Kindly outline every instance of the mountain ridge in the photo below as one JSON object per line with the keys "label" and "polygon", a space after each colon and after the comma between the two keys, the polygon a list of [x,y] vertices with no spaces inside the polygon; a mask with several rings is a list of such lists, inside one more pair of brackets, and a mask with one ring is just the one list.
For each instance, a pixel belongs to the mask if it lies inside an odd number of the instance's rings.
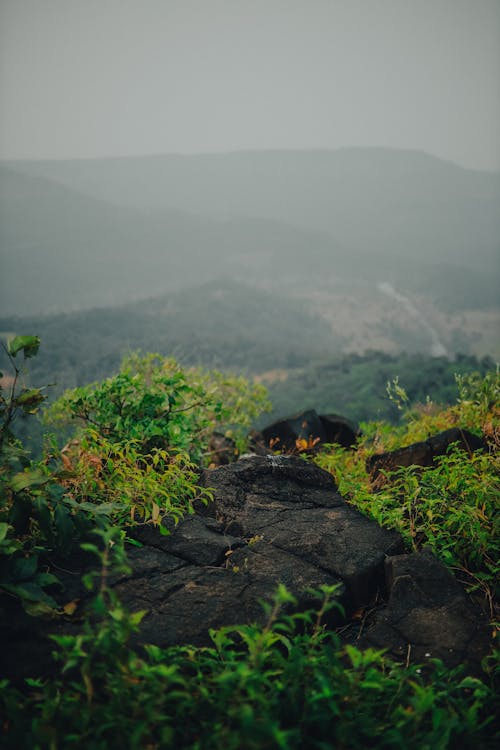
{"label": "mountain ridge", "polygon": [[430,302],[455,310],[500,308],[500,175],[468,170],[424,153],[391,149],[345,149],[334,151],[305,151],[232,152],[226,155],[142,157],[109,160],[50,162],[0,165],[1,257],[3,274],[0,314],[16,314],[110,306],[198,285],[222,276],[253,283],[257,287],[301,290],[350,283],[388,281],[403,294],[425,294]]}

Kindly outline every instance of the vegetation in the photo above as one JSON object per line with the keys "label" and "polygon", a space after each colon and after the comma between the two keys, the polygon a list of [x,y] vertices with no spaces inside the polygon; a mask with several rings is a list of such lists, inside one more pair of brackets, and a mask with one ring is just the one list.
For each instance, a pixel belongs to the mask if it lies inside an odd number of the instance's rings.
{"label": "vegetation", "polygon": [[195,499],[207,503],[211,494],[198,483],[198,465],[207,452],[210,433],[214,428],[239,423],[239,433],[229,432],[241,440],[241,432],[267,404],[262,386],[252,386],[242,378],[197,370],[184,371],[172,360],[165,360],[157,355],[128,357],[118,375],[101,383],[67,392],[52,406],[51,415],[56,425],[75,418],[82,424],[61,450],[55,440],[48,441],[48,449],[41,460],[33,462],[15,437],[11,429],[17,415],[36,413],[45,398],[40,389],[25,387],[15,357],[23,351],[25,358],[37,354],[39,337],[26,336],[13,339],[5,352],[14,372],[9,392],[5,395],[0,390],[0,588],[20,598],[28,612],[56,610],[56,602],[44,589],[58,582],[53,573],[42,572],[42,562],[51,552],[68,553],[96,528],[101,531],[113,523],[122,528],[133,522],[160,524],[165,515],[177,520],[192,510]]}
{"label": "vegetation", "polygon": [[166,359],[157,354],[151,354],[144,357],[136,354],[125,358],[118,374],[102,382],[68,391],[52,406],[48,414],[48,421],[57,424],[72,419],[82,422],[82,435],[98,448],[102,441],[123,446],[133,443],[141,453],[149,453],[152,449],[167,448],[174,453],[185,452],[193,461],[201,461],[212,430],[232,424],[234,428],[229,434],[244,439],[245,431],[262,410],[269,408],[264,387],[256,384],[252,385],[243,377],[228,376],[216,371],[205,371],[199,368],[184,369],[173,359]]}
{"label": "vegetation", "polygon": [[426,678],[419,668],[393,664],[372,648],[362,652],[354,646],[341,647],[337,636],[323,628],[323,615],[334,603],[332,589],[319,592],[318,612],[287,616],[280,610],[292,597],[281,587],[269,607],[266,626],[224,627],[212,633],[213,648],[176,647],[165,650],[149,645],[141,655],[127,646],[127,638],[140,621],[140,613],[130,616],[115,601],[98,627],[87,624],[82,635],[55,638],[61,673],[52,683],[31,679],[27,695],[3,683],[0,703],[8,719],[4,724],[4,747],[30,750],[34,748],[169,748],[251,750],[266,748],[391,748],[486,748],[492,735],[488,710],[493,701],[493,692],[482,680],[462,674],[460,670],[447,671],[437,661]]}
{"label": "vegetation", "polygon": [[405,387],[409,402],[413,404],[425,404],[429,398],[435,405],[451,405],[456,399],[455,374],[467,375],[477,371],[483,376],[495,366],[490,358],[479,360],[471,356],[459,356],[453,361],[443,357],[430,357],[419,354],[407,354],[391,355],[380,352],[368,352],[363,355],[353,354],[337,357],[316,358],[305,365],[289,371],[285,382],[269,382],[269,394],[274,407],[270,419],[294,413],[299,408],[315,408],[318,413],[339,413],[356,422],[383,421],[396,425],[400,421],[401,411],[394,402],[387,398],[385,390],[387,382],[397,375]]}
{"label": "vegetation", "polygon": [[[457,378],[460,398],[456,405],[444,410],[430,403],[407,409],[408,397],[396,379],[388,385],[389,394],[400,409],[405,409],[405,421],[397,428],[380,423],[363,424],[363,435],[355,453],[335,446],[316,457],[318,464],[333,473],[341,494],[361,511],[385,527],[397,529],[406,541],[409,550],[417,550],[426,545],[465,581],[471,591],[480,591],[485,598],[490,616],[498,618],[500,614],[496,608],[500,553],[500,515],[498,511],[500,495],[500,374],[498,369],[481,378],[477,373]],[[452,426],[466,428],[485,436],[491,450],[470,455],[456,446],[435,461],[435,465],[425,468],[412,466],[385,473],[386,481],[375,487],[366,467],[366,459],[375,453],[393,450],[425,439]]]}
{"label": "vegetation", "polygon": [[[482,677],[447,669],[436,659],[423,668],[394,663],[381,652],[345,645],[325,625],[325,614],[337,605],[335,587],[318,590],[316,611],[292,614],[286,608],[294,599],[281,585],[267,608],[267,624],[220,628],[211,632],[213,647],[131,648],[129,640],[145,613],[126,611],[108,586],[109,572],[126,569],[125,536],[130,522],[158,524],[163,516],[176,519],[192,511],[193,499],[210,500],[197,483],[197,467],[206,458],[208,433],[215,426],[248,425],[265,402],[264,389],[218,373],[184,369],[158,355],[128,357],[118,374],[100,383],[67,392],[50,410],[54,425],[72,421],[79,427],[62,450],[51,440],[42,461],[33,462],[11,432],[17,414],[37,411],[44,397],[42,390],[24,387],[17,356],[32,357],[39,347],[36,336],[11,340],[6,355],[14,373],[0,399],[0,594],[18,597],[29,613],[58,615],[57,604],[47,592],[57,579],[40,564],[54,548],[66,554],[76,543],[96,558],[95,571],[85,576],[85,586],[94,592],[93,606],[79,633],[54,637],[57,672],[52,680],[35,674],[21,686],[0,677],[0,744],[7,748],[151,748],[228,749],[295,748],[480,748],[495,747],[500,737],[492,722],[495,714],[495,652],[487,656]],[[444,410],[430,403],[409,410],[406,394],[396,379],[390,393],[406,417],[398,428],[380,422],[363,425],[364,435],[356,452],[331,447],[314,459],[334,473],[342,493],[364,512],[402,532],[410,549],[427,544],[449,565],[467,577],[468,586],[486,602],[494,621],[494,580],[498,547],[497,504],[500,482],[497,453],[500,416],[500,377],[495,371],[459,378],[459,403]],[[431,469],[412,468],[389,475],[386,484],[374,493],[364,461],[373,452],[404,445],[455,423],[485,435],[493,449],[471,458],[454,449]]]}

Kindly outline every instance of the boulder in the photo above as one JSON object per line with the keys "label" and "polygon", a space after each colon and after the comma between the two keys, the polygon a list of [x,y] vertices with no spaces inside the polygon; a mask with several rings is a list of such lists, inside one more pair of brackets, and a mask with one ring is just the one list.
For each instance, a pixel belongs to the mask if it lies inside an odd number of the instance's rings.
{"label": "boulder", "polygon": [[[405,555],[400,534],[383,529],[348,505],[338,492],[332,477],[314,464],[290,455],[252,456],[204,473],[200,481],[214,490],[214,502],[177,524],[167,522],[168,536],[151,525],[128,530],[135,543],[128,551],[131,573],[112,575],[108,581],[127,609],[147,611],[135,640],[137,646],[148,642],[163,647],[176,644],[211,645],[209,630],[224,625],[266,621],[260,601],[268,601],[282,582],[296,598],[299,612],[315,606],[309,590],[325,584],[338,586],[338,597],[348,618],[340,631],[349,637],[350,621],[361,611],[377,610],[372,623],[356,635],[358,644],[386,648],[397,658],[413,661],[438,656],[451,665],[471,655],[476,661],[486,648],[481,622],[459,584],[429,553]],[[88,596],[79,579],[90,561],[80,554],[69,560],[58,570],[64,589],[54,593],[62,605],[72,600],[79,604],[75,616],[47,622],[24,614],[17,600],[4,596],[0,598],[0,638],[4,645],[0,675],[20,681],[30,674],[49,674],[54,668],[50,656],[53,646],[49,633],[78,633]],[[335,609],[328,624],[335,628],[341,623],[339,611]]]}
{"label": "boulder", "polygon": [[481,659],[488,647],[489,637],[488,622],[480,616],[461,586],[445,566],[427,550],[407,555],[389,557],[386,562],[386,580],[389,597],[387,605],[378,611],[373,622],[359,642],[362,647],[388,648],[390,655],[399,660],[405,659],[424,664],[428,659],[439,658],[451,668],[465,662],[479,670]]}
{"label": "boulder", "polygon": [[274,450],[281,451],[297,451],[297,440],[303,440],[312,445],[315,440],[322,442],[326,442],[326,434],[322,423],[315,410],[307,410],[277,421],[263,428],[261,431],[265,444]]}
{"label": "boulder", "polygon": [[230,466],[205,473],[204,482],[214,489],[214,502],[201,512],[212,514],[223,525],[227,532],[248,539],[257,536],[274,548],[298,557],[330,574],[343,583],[343,603],[348,609],[356,607],[383,587],[384,577],[383,567],[385,556],[403,548],[401,537],[395,532],[385,530],[346,504],[337,491],[332,476],[315,465],[295,456],[251,456]]}
{"label": "boulder", "polygon": [[367,469],[374,480],[380,477],[383,471],[390,471],[403,467],[408,467],[413,465],[425,467],[432,466],[438,456],[444,455],[452,444],[456,444],[465,451],[469,453],[486,448],[486,444],[483,440],[464,428],[453,427],[423,441],[414,443],[406,447],[390,452],[372,455],[367,461]]}
{"label": "boulder", "polygon": [[329,414],[325,415],[319,415],[326,437],[326,442],[339,445],[346,448],[350,448],[354,446],[358,437],[360,436],[360,431],[351,421],[340,415],[334,414]]}
{"label": "boulder", "polygon": [[[337,443],[344,447],[352,447],[355,443],[359,433],[355,425],[345,418],[336,414],[318,415],[315,410],[307,410],[277,421],[263,428],[256,442],[260,445],[276,451],[288,452],[313,451],[323,443]],[[303,441],[303,447],[299,443]]]}

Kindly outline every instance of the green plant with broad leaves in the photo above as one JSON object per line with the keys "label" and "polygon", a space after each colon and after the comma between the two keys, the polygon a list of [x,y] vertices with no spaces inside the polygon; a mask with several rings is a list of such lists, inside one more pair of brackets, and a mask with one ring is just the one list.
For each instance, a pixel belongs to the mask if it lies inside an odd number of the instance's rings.
{"label": "green plant with broad leaves", "polygon": [[[98,588],[92,620],[87,620],[81,633],[54,637],[59,671],[55,680],[28,679],[25,691],[0,681],[0,709],[4,718],[0,730],[1,747],[23,750],[34,748],[138,749],[145,748],[196,750],[255,750],[281,748],[285,750],[373,747],[400,750],[493,747],[498,735],[492,725],[495,695],[485,681],[465,675],[461,669],[448,670],[436,659],[423,670],[394,663],[380,651],[341,645],[337,636],[325,626],[325,616],[336,604],[334,587],[324,587],[317,592],[318,610],[295,612],[286,609],[297,605],[292,595],[280,585],[273,600],[266,605],[263,625],[228,626],[211,631],[213,646],[201,648],[186,646],[163,649],[149,644],[140,652],[129,646],[129,636],[136,631],[144,613],[129,614],[102,584],[102,574],[96,581]],[[102,567],[107,570],[111,559],[105,558]]]}
{"label": "green plant with broad leaves", "polygon": [[82,532],[85,525],[85,518],[76,514],[73,520],[64,496],[64,491],[45,466],[33,465],[27,453],[15,438],[12,429],[15,420],[22,416],[35,414],[45,399],[43,389],[29,387],[24,384],[24,373],[18,358],[22,353],[24,361],[36,355],[40,344],[39,338],[35,336],[16,336],[3,349],[11,369],[9,375],[2,374],[0,390],[0,592],[20,598],[27,612],[34,615],[57,611],[57,604],[46,589],[57,584],[56,575],[40,566],[40,559],[46,551],[61,551],[71,546],[74,529],[78,524]]}
{"label": "green plant with broad leaves", "polygon": [[86,437],[88,443],[99,445],[101,440],[120,445],[131,443],[141,453],[149,453],[155,449],[166,449],[172,452],[184,452],[198,463],[207,452],[210,434],[216,429],[223,429],[227,436],[243,440],[245,431],[258,415],[269,407],[264,386],[250,383],[246,378],[196,368],[184,369],[173,359],[154,354],[143,356],[135,354],[125,358],[118,374],[99,383],[68,391],[50,408],[47,418],[53,425],[67,424],[71,419],[79,424],[81,434]]}

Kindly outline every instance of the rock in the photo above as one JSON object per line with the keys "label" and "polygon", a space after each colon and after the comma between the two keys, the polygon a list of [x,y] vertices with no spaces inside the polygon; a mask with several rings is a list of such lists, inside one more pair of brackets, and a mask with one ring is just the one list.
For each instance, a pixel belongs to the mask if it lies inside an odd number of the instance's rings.
{"label": "rock", "polygon": [[330,414],[326,415],[318,415],[326,435],[326,442],[339,445],[346,448],[350,448],[354,446],[360,434],[359,429],[351,422],[347,419],[337,414]]}
{"label": "rock", "polygon": [[425,467],[432,466],[432,454],[429,446],[426,442],[422,441],[394,451],[380,454],[375,454],[368,458],[366,466],[373,480],[381,476],[383,471],[391,471],[403,467],[408,467],[414,465]]}
{"label": "rock", "polygon": [[485,442],[466,429],[454,427],[429,438],[425,441],[415,443],[395,451],[372,455],[367,462],[367,469],[374,480],[380,477],[382,471],[390,471],[402,467],[408,467],[413,465],[425,467],[432,466],[437,457],[445,454],[450,446],[455,443],[461,448],[469,453],[486,448]]}
{"label": "rock", "polygon": [[477,669],[488,646],[489,637],[487,623],[478,614],[461,586],[445,566],[428,551],[424,551],[408,555],[389,557],[386,562],[387,587],[389,594],[388,604],[377,612],[373,625],[367,630],[360,643],[361,647],[389,648],[390,654],[396,659],[422,663],[431,658],[438,658],[452,668],[466,661]]}
{"label": "rock", "polygon": [[[136,544],[128,549],[131,573],[111,575],[108,583],[130,611],[147,610],[134,644],[152,643],[164,647],[176,644],[210,645],[209,629],[221,626],[266,621],[259,601],[271,599],[279,584],[283,582],[296,598],[299,612],[314,606],[309,590],[325,584],[338,586],[338,597],[349,619],[358,610],[369,610],[376,602],[380,605],[370,629],[365,628],[358,643],[389,649],[392,655],[405,661],[410,647],[410,660],[427,658],[427,652],[453,665],[470,654],[477,661],[485,649],[480,622],[461,587],[440,563],[427,553],[404,555],[402,539],[397,532],[385,530],[349,506],[339,494],[332,476],[315,465],[292,455],[251,456],[232,464],[204,472],[200,480],[214,491],[214,502],[177,524],[167,523],[168,536],[151,525],[128,530]],[[48,674],[55,669],[49,657],[54,645],[48,638],[49,633],[77,633],[82,624],[61,617],[50,623],[25,615],[16,599],[1,597],[0,639],[10,646],[1,653],[3,662],[0,674],[19,681],[35,673]],[[62,604],[78,599],[80,617],[89,597],[79,579],[89,560],[80,555],[68,562],[60,574],[65,590],[54,594]],[[339,611],[334,611],[328,624],[333,627],[339,625]],[[388,593],[389,602],[381,605]]]}
{"label": "rock", "polygon": [[[292,416],[279,420],[264,428],[254,441],[259,447],[285,452],[306,452],[310,453],[323,443],[337,443],[344,447],[350,447],[354,445],[359,432],[355,425],[345,418],[337,414],[318,415],[315,410],[307,410]],[[302,440],[303,446],[299,445]]]}
{"label": "rock", "polygon": [[478,450],[482,450],[487,448],[485,441],[481,438],[475,435],[465,428],[454,427],[440,433],[427,439],[426,441],[430,448],[433,458],[445,454],[452,443],[457,443],[459,447],[470,454]]}
{"label": "rock", "polygon": [[129,535],[146,546],[147,549],[155,548],[160,551],[176,557],[188,563],[199,565],[217,566],[223,563],[228,549],[233,549],[245,543],[243,541],[232,536],[225,534],[222,525],[209,518],[194,515],[182,520],[177,526],[172,522],[163,523],[171,532],[168,536],[161,535],[155,527],[150,525],[132,530]]}
{"label": "rock", "polygon": [[321,442],[326,442],[326,432],[320,419],[314,410],[307,410],[281,420],[279,420],[265,427],[261,431],[265,444],[274,450],[281,451],[297,451],[297,440],[303,440],[312,447],[314,440]]}
{"label": "rock", "polygon": [[[357,607],[384,585],[384,556],[403,550],[401,537],[395,532],[385,530],[346,504],[337,491],[332,476],[315,465],[294,456],[254,456],[227,467],[206,472],[203,482],[214,489],[214,502],[205,509],[224,525],[226,532],[248,539],[257,536],[274,548],[298,557],[340,580],[344,587],[344,604],[349,608]],[[276,583],[279,583],[279,569],[276,569]]]}

